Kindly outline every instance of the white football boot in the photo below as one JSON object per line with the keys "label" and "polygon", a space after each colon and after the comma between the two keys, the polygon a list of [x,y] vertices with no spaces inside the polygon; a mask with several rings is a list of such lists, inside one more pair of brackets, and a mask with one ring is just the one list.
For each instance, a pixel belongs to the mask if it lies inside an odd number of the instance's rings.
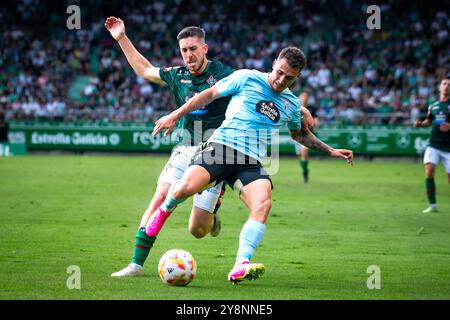
{"label": "white football boot", "polygon": [[111,277],[121,277],[136,276],[140,276],[144,275],[143,269],[142,266],[139,265],[134,263],[130,263],[128,266],[121,270],[117,272],[111,274]]}

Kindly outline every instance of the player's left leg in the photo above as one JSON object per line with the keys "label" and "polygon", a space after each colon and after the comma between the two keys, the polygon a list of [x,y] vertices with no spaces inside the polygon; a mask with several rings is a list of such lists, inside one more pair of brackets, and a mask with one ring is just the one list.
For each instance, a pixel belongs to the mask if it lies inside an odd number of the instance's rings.
{"label": "player's left leg", "polygon": [[436,165],[432,163],[426,163],[425,166],[425,173],[426,177],[425,180],[425,184],[429,206],[429,207],[424,210],[423,209],[423,213],[437,212],[436,195],[436,191],[434,175],[435,175]]}
{"label": "player's left leg", "polygon": [[422,211],[424,213],[437,212],[436,191],[434,175],[435,176],[436,167],[439,163],[440,159],[439,150],[432,147],[428,146],[425,151],[424,155],[425,177],[425,184],[426,192],[429,204],[428,208]]}
{"label": "player's left leg", "polygon": [[173,184],[169,190],[166,199],[162,204],[150,218],[146,227],[146,234],[149,236],[155,236],[158,234],[167,218],[168,218],[177,205],[185,201],[189,197],[196,193],[201,192],[206,188],[210,182],[210,173],[204,168],[197,165],[192,165],[186,170],[181,180]]}
{"label": "player's left leg", "polygon": [[261,178],[250,183],[242,187],[240,191],[240,198],[246,204],[250,211],[249,218],[242,228],[239,239],[239,246],[234,267],[230,272],[228,276],[228,280],[235,283],[245,280],[253,280],[259,278],[265,271],[265,266],[260,263],[249,263],[262,239],[266,229],[266,221],[270,211],[271,205],[271,193],[272,185],[270,180],[266,178]]}
{"label": "player's left leg", "polygon": [[220,207],[221,207],[223,199],[226,189],[226,184],[227,183],[223,182],[222,187],[213,212],[214,218],[214,220],[212,228],[210,232],[211,236],[216,237],[218,236],[221,230],[222,223],[220,217],[218,213]]}

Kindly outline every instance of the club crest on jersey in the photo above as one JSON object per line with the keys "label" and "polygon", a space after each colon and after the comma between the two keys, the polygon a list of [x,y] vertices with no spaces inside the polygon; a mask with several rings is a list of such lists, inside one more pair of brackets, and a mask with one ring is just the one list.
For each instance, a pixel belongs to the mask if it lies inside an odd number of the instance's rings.
{"label": "club crest on jersey", "polygon": [[264,115],[269,118],[272,122],[277,123],[280,119],[280,113],[278,109],[273,101],[259,101],[256,106],[256,110],[260,113]]}
{"label": "club crest on jersey", "polygon": [[212,76],[211,76],[206,80],[206,84],[207,82],[210,86],[211,87],[218,81]]}

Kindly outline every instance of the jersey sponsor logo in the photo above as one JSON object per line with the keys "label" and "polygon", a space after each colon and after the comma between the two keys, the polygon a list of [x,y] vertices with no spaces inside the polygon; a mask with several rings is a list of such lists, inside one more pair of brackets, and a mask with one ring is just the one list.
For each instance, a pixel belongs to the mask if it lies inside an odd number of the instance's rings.
{"label": "jersey sponsor logo", "polygon": [[[204,107],[200,108],[202,109],[195,110],[187,114],[190,115],[196,116],[205,114],[209,111]],[[193,95],[191,96],[186,95],[185,97],[185,101],[187,102],[193,97],[199,93],[200,92],[194,91]]]}
{"label": "jersey sponsor logo", "polygon": [[191,84],[192,82],[192,80],[182,79],[180,79],[181,84],[182,83]]}
{"label": "jersey sponsor logo", "polygon": [[195,110],[187,114],[192,115],[196,115],[194,116],[202,115],[208,113],[208,110],[204,108],[202,109]]}
{"label": "jersey sponsor logo", "polygon": [[278,109],[273,101],[259,101],[256,106],[256,110],[260,113],[264,115],[269,118],[272,122],[277,123],[280,119],[280,113]]}
{"label": "jersey sponsor logo", "polygon": [[439,125],[445,123],[446,121],[446,116],[443,112],[439,112],[439,114],[436,114],[435,117],[435,123]]}

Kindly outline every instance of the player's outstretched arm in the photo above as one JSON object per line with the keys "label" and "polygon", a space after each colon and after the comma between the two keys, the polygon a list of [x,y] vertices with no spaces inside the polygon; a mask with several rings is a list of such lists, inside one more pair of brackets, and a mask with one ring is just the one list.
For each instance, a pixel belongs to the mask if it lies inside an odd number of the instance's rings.
{"label": "player's outstretched arm", "polygon": [[182,106],[168,115],[161,118],[156,121],[154,129],[152,133],[153,137],[164,129],[166,129],[163,136],[167,136],[171,130],[175,127],[176,122],[182,117],[187,114],[193,111],[201,108],[207,105],[213,101],[221,97],[215,85],[212,87],[203,91],[192,98]]}
{"label": "player's outstretched arm", "polygon": [[425,118],[423,121],[418,119],[413,123],[413,127],[418,128],[426,128],[430,126],[431,126],[432,122],[432,117],[431,110],[429,109]]}
{"label": "player's outstretched arm", "polygon": [[431,124],[431,123],[428,118],[422,121],[420,120],[416,120],[413,125],[416,128],[426,128],[430,126]]}
{"label": "player's outstretched arm", "polygon": [[154,82],[161,83],[162,81],[159,75],[159,68],[155,67],[141,54],[137,50],[127,36],[125,32],[125,25],[122,19],[111,16],[106,19],[105,24],[106,29],[110,32],[112,37],[116,40],[124,53],[126,58],[128,62],[139,77]]}
{"label": "player's outstretched arm", "polygon": [[320,140],[306,127],[301,129],[303,130],[293,131],[291,129],[290,133],[292,138],[306,147],[322,151],[330,155],[330,156],[345,159],[349,164],[353,165],[353,151],[345,149],[335,149]]}

